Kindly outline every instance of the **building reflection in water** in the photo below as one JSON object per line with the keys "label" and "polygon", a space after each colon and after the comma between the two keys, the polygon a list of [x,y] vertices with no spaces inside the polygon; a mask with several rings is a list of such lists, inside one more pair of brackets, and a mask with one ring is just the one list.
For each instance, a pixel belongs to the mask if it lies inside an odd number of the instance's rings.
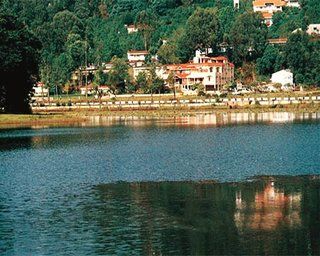
{"label": "building reflection in water", "polygon": [[142,117],[136,116],[92,116],[88,122],[81,123],[81,126],[106,126],[115,125],[144,126],[148,125],[167,126],[216,126],[238,124],[265,123],[288,123],[297,121],[320,120],[320,113],[304,113],[282,112],[251,113],[245,112],[247,113],[220,112],[222,113],[198,113],[184,116],[166,117],[160,117],[146,116]]}
{"label": "building reflection in water", "polygon": [[274,230],[281,225],[285,225],[288,227],[293,227],[297,228],[301,223],[300,210],[301,212],[301,193],[290,194],[286,194],[281,190],[276,188],[275,182],[269,181],[262,192],[256,192],[254,202],[248,204],[242,200],[241,191],[236,191],[236,209],[234,217],[237,228],[241,231],[249,228],[255,230]]}
{"label": "building reflection in water", "polygon": [[[108,240],[112,238],[116,243],[112,246],[107,243],[99,253],[117,253],[118,248],[126,247],[133,251],[145,254],[177,254],[181,255],[198,254],[204,255],[211,254],[281,254],[305,254],[316,255],[319,250],[319,242],[317,234],[318,227],[308,226],[317,218],[319,202],[316,202],[319,180],[314,183],[307,178],[284,178],[280,181],[267,179],[257,179],[253,182],[222,184],[208,181],[204,182],[123,183],[98,186],[95,194],[99,195],[99,205],[104,206],[94,210],[101,230],[114,230],[115,233],[109,233],[99,238],[99,242]],[[121,211],[117,211],[120,205]]]}

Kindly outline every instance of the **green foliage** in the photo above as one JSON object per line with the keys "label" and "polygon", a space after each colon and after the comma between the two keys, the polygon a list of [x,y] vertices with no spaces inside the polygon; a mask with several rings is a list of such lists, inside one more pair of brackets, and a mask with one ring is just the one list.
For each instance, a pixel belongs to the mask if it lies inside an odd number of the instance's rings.
{"label": "green foliage", "polygon": [[268,45],[265,50],[263,55],[261,58],[257,59],[257,71],[258,71],[260,75],[266,75],[271,74],[281,69],[283,65],[283,55],[278,48],[272,45]]}
{"label": "green foliage", "polygon": [[137,75],[136,80],[136,91],[138,91],[147,92],[148,90],[148,73],[144,72],[141,72]]}
{"label": "green foliage", "polygon": [[22,23],[18,21],[16,17],[3,13],[0,9],[0,78],[0,110],[4,110],[5,112],[18,113],[29,112],[29,96],[36,76],[38,71],[38,52],[40,48],[40,43],[35,37]]}
{"label": "green foliage", "polygon": [[260,14],[258,13],[249,12],[240,15],[236,18],[235,22],[232,27],[230,33],[230,44],[233,50],[232,57],[236,64],[240,65],[244,62],[253,61],[262,56],[266,46],[267,30],[266,25],[262,21]]}
{"label": "green foliage", "polygon": [[157,53],[160,63],[165,64],[170,64],[179,63],[180,61],[180,60],[176,54],[177,50],[177,46],[173,44],[169,43],[170,44],[165,44],[160,47]]}
{"label": "green foliage", "polygon": [[125,91],[126,83],[130,83],[130,79],[128,71],[129,68],[125,60],[115,57],[111,60],[112,66],[112,67],[109,73],[108,77],[110,89],[111,90],[113,94],[117,94],[122,93]]}
{"label": "green foliage", "polygon": [[284,8],[283,12],[278,12],[273,15],[273,25],[270,27],[269,31],[270,37],[274,38],[285,37],[289,36],[295,29],[303,28],[304,24],[303,13],[300,9],[296,8]]}
{"label": "green foliage", "polygon": [[108,74],[103,72],[103,68],[101,67],[100,66],[96,73],[94,77],[93,83],[98,86],[102,85],[106,85],[108,81]]}
{"label": "green foliage", "polygon": [[317,71],[319,70],[320,62],[317,54],[319,54],[319,41],[315,42],[310,41],[310,37],[306,33],[302,32],[298,32],[292,34],[289,38],[284,53],[287,67],[291,69],[295,76],[296,83],[313,84],[320,85],[318,79]]}
{"label": "green foliage", "polygon": [[[312,65],[306,60],[305,51],[318,51],[316,45],[305,47],[301,61],[307,61],[304,66],[313,69],[309,73],[290,59],[294,54],[291,45],[288,50],[266,48],[266,39],[267,35],[272,38],[289,37],[292,31],[300,27],[304,30],[309,23],[320,23],[320,6],[318,0],[300,0],[302,9],[294,8],[284,8],[283,12],[276,13],[273,18],[274,24],[268,30],[262,22],[260,15],[252,12],[252,0],[240,0],[240,10],[233,10],[233,0],[178,0],[54,0],[1,0],[0,5],[4,13],[18,17],[20,24],[24,24],[40,41],[43,47],[41,52],[40,75],[42,81],[49,87],[63,86],[69,82],[72,71],[85,66],[85,60],[98,66],[111,61],[114,57],[125,58],[128,50],[137,50],[148,49],[152,55],[157,53],[162,64],[185,62],[191,59],[196,49],[212,48],[217,51],[217,47],[223,42],[228,43],[230,47],[227,53],[237,67],[242,67],[245,62],[256,62],[259,73],[264,75],[277,69],[291,67],[297,72],[298,82],[305,79],[312,83],[317,80],[317,55],[314,59],[316,64]],[[125,25],[135,24],[140,30],[136,33],[128,34]],[[167,39],[168,44],[162,45],[162,39]]]}
{"label": "green foliage", "polygon": [[185,44],[188,44],[194,50],[200,49],[204,50],[208,48],[215,48],[219,40],[219,23],[217,11],[218,10],[209,8],[205,9],[199,8],[192,14],[188,20],[186,25],[186,29]]}

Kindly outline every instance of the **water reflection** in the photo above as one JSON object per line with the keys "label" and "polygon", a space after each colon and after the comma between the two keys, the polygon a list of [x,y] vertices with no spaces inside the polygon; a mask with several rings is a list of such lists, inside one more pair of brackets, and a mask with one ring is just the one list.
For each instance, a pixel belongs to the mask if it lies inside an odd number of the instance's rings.
{"label": "water reflection", "polygon": [[32,125],[28,124],[0,124],[0,130],[11,129],[18,129],[22,127],[30,128],[35,130],[40,129],[44,129],[54,127],[89,127],[104,126],[123,125],[141,127],[150,125],[165,126],[219,126],[239,124],[271,123],[287,123],[309,121],[320,121],[320,112],[309,113],[283,112],[271,112],[259,113],[241,112],[237,113],[233,112],[224,112],[214,113],[210,112],[206,113],[202,112],[201,113],[187,114],[183,116],[178,115],[173,117],[137,116],[89,116],[86,121],[75,121],[67,124],[60,123],[40,124],[36,123]]}
{"label": "water reflection", "polygon": [[[309,177],[274,177],[272,179],[265,177],[246,183],[223,184],[207,182],[188,183],[184,182],[142,183],[123,183],[111,185],[101,185],[96,187],[95,217],[100,230],[109,230],[96,242],[106,244],[98,253],[120,253],[122,247],[126,251],[147,254],[172,254],[177,255],[206,254],[275,254],[298,255],[302,254],[319,255],[319,233],[313,232],[320,229],[320,225],[317,220],[319,213],[319,178]],[[113,245],[107,242],[111,237],[115,240]]]}
{"label": "water reflection", "polygon": [[164,118],[162,117],[156,117],[148,116],[150,117],[128,116],[94,116],[90,117],[89,121],[81,124],[83,126],[108,126],[118,124],[122,124],[132,126],[143,126],[147,125],[170,126],[174,125],[181,126],[217,126],[237,124],[267,123],[285,123],[318,120],[320,120],[320,113],[305,113],[283,112],[250,113],[234,113],[197,113],[193,115],[180,116]]}
{"label": "water reflection", "polygon": [[300,214],[301,192],[287,195],[279,189],[277,189],[274,181],[270,181],[265,186],[264,190],[256,193],[255,196],[254,202],[249,204],[242,200],[241,191],[238,191],[236,197],[236,202],[237,210],[235,214],[235,219],[236,225],[240,231],[247,228],[247,224],[251,229],[260,230],[274,230],[284,222],[286,226],[293,227],[298,227],[301,223]]}
{"label": "water reflection", "polygon": [[214,254],[253,255],[319,255],[320,237],[319,209],[320,205],[320,176],[304,176],[296,177],[274,176],[255,178],[245,182],[231,183],[219,183],[212,181],[190,182],[152,182],[101,184],[88,187],[79,185],[73,189],[61,188],[34,191],[34,195],[11,196],[9,201],[4,199],[4,191],[0,189],[0,253],[12,255],[55,255],[60,254],[71,255],[121,255],[125,254],[160,255],[210,255]]}

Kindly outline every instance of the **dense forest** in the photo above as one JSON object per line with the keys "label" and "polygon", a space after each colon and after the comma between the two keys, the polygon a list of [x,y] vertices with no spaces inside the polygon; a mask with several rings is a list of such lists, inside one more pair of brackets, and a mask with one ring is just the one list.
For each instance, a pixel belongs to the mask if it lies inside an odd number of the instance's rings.
{"label": "dense forest", "polygon": [[[309,24],[320,23],[320,6],[318,0],[300,0],[301,8],[284,8],[283,12],[274,14],[274,23],[269,29],[263,24],[260,14],[252,12],[252,0],[240,0],[240,10],[233,10],[233,0],[14,0],[0,0],[2,14],[11,16],[41,43],[41,49],[39,53],[39,78],[48,86],[52,88],[57,85],[61,87],[67,85],[70,80],[72,72],[87,63],[98,65],[114,60],[114,56],[125,59],[128,50],[148,50],[151,55],[157,54],[161,64],[185,62],[189,60],[197,49],[213,48],[213,54],[225,54],[235,63],[238,70],[236,74],[237,78],[252,81],[268,77],[271,73],[282,68],[289,68],[294,72],[296,82],[308,85],[320,85],[320,42],[315,38],[311,38],[304,32]],[[288,37],[288,43],[284,46],[267,45],[267,38]],[[140,30],[136,33],[128,34],[126,25],[135,24]],[[227,45],[227,51],[223,53],[219,52],[220,45]],[[291,32],[300,28],[302,32],[294,33]],[[163,45],[163,39],[168,43]]]}

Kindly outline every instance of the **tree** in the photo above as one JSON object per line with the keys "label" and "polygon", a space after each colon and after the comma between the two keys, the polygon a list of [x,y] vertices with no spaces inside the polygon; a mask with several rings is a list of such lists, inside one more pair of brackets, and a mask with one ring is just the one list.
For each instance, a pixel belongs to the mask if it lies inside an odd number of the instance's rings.
{"label": "tree", "polygon": [[225,41],[227,40],[228,36],[235,19],[235,11],[233,7],[231,6],[227,6],[229,7],[225,7],[219,10],[218,15],[220,27],[219,32],[220,35],[222,40]]}
{"label": "tree", "polygon": [[138,15],[135,23],[141,33],[142,33],[144,41],[144,46],[145,50],[148,50],[150,45],[150,42],[152,34],[155,29],[157,17],[152,13],[145,11],[141,11]]}
{"label": "tree", "polygon": [[148,93],[154,94],[152,93],[158,92],[159,94],[164,92],[164,80],[157,76],[156,71],[156,67],[157,66],[153,65],[150,70],[150,74],[148,77],[148,85],[149,89]]}
{"label": "tree", "polygon": [[185,43],[189,45],[194,50],[199,50],[197,49],[205,50],[209,48],[215,48],[219,41],[219,24],[218,17],[216,9],[208,8],[204,9],[199,7],[189,18],[186,25],[186,35],[185,39],[186,39]]}
{"label": "tree", "polygon": [[112,63],[112,67],[109,73],[109,82],[110,90],[111,90],[113,94],[123,93],[125,90],[126,83],[129,82],[129,75],[128,70],[129,68],[125,60],[115,57],[113,57],[111,63]]}
{"label": "tree", "polygon": [[82,25],[80,21],[72,12],[68,11],[64,11],[57,13],[54,17],[51,26],[52,32],[54,33],[54,37],[52,39],[54,40],[55,46],[56,51],[58,54],[64,51],[65,51],[65,44],[67,41],[68,37],[70,33],[75,34],[81,34],[83,30],[83,29]]}
{"label": "tree", "polygon": [[137,75],[136,80],[136,91],[139,91],[140,89],[144,92],[148,92],[148,73],[144,72],[141,72]]}
{"label": "tree", "polygon": [[295,75],[296,79],[296,82],[301,83],[309,83],[311,78],[307,74],[310,70],[310,62],[311,56],[313,56],[311,44],[309,42],[309,37],[306,33],[302,32],[298,32],[292,34],[288,39],[288,41],[285,47],[285,51],[284,52],[286,64],[292,71]]}
{"label": "tree", "polygon": [[163,44],[159,49],[157,53],[160,63],[165,64],[169,64],[180,63],[180,61],[176,54],[177,50],[177,47],[173,44],[169,43],[167,44]]}
{"label": "tree", "polygon": [[38,72],[38,63],[39,51],[41,46],[39,41],[36,38],[23,24],[18,21],[16,17],[0,12],[0,78],[0,109],[4,109],[5,112],[18,113],[25,113],[30,111],[29,102],[31,90]]}
{"label": "tree", "polygon": [[282,62],[282,54],[278,48],[272,45],[268,45],[265,50],[264,54],[261,58],[257,59],[257,68],[258,72],[262,75],[269,75],[280,69],[283,63]]}
{"label": "tree", "polygon": [[103,68],[101,67],[99,67],[96,73],[95,72],[93,83],[98,86],[102,85],[106,85],[106,84],[108,80],[108,76],[107,74],[103,72]]}
{"label": "tree", "polygon": [[175,80],[175,73],[171,71],[168,76],[167,81],[168,84],[171,90],[173,91],[174,95],[174,99],[176,99],[176,95]]}
{"label": "tree", "polygon": [[229,38],[230,44],[233,50],[232,55],[234,62],[239,65],[242,65],[242,62],[253,61],[262,56],[265,48],[266,47],[267,29],[266,25],[262,21],[261,14],[257,13],[250,12],[239,15],[236,19],[231,29]]}

